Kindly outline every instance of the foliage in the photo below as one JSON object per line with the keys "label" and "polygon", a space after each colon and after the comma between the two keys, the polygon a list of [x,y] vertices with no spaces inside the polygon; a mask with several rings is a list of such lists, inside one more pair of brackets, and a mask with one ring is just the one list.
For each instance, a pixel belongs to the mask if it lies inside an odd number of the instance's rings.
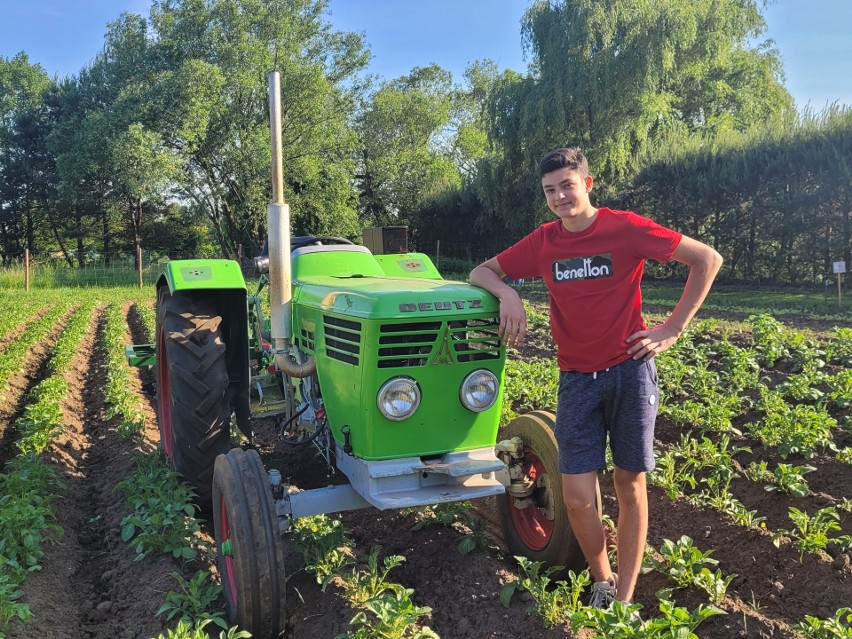
{"label": "foliage", "polygon": [[[180,620],[174,630],[168,629],[165,634],[158,635],[157,639],[210,639],[209,631],[204,628],[210,623],[210,619],[203,619],[196,623]],[[249,639],[252,635],[246,631],[239,630],[236,626],[222,631],[218,634],[218,639]]]}
{"label": "foliage", "polygon": [[315,574],[318,583],[322,584],[323,589],[348,566],[353,562],[351,540],[347,538],[345,529],[340,521],[323,515],[298,519],[294,524],[293,544],[296,549],[302,554],[307,570]]}
{"label": "foliage", "polygon": [[159,454],[137,455],[135,459],[136,468],[132,474],[117,484],[117,488],[123,491],[131,512],[122,519],[121,540],[130,543],[137,555],[137,561],[152,553],[167,553],[184,562],[194,559],[197,555],[197,548],[201,543],[197,536],[200,531],[199,521],[195,518],[192,489],[182,481],[177,473],[166,468]]}
{"label": "foliage", "polygon": [[452,528],[461,533],[462,537],[457,548],[460,554],[467,554],[478,547],[484,547],[486,543],[484,532],[485,523],[482,519],[472,512],[474,507],[472,502],[448,502],[426,507],[415,511],[415,516],[417,523],[413,526],[413,530],[418,530],[430,525],[437,524]]}
{"label": "foliage", "polygon": [[831,538],[830,533],[841,529],[840,523],[840,517],[835,508],[830,506],[819,509],[811,516],[806,512],[791,506],[789,510],[789,517],[795,525],[794,529],[779,529],[773,536],[773,543],[779,547],[784,536],[792,538],[794,544],[800,551],[800,562],[805,552],[818,553],[824,552],[830,542],[836,541],[846,546],[852,545],[852,538],[847,536]]}
{"label": "foliage", "polygon": [[519,556],[515,558],[524,574],[520,580],[507,582],[500,591],[500,599],[504,606],[508,607],[511,599],[516,591],[528,592],[532,597],[533,602],[532,611],[542,618],[547,627],[553,627],[567,622],[572,614],[582,607],[580,597],[584,590],[591,582],[590,573],[586,570],[578,574],[569,571],[567,581],[552,582],[551,576],[560,567],[551,567],[543,569],[543,562],[534,562]]}
{"label": "foliage", "polygon": [[852,638],[852,607],[839,608],[832,617],[825,619],[821,619],[817,617],[808,615],[804,620],[794,625],[792,629],[801,633],[809,639],[848,639]]}
{"label": "foliage", "polygon": [[680,588],[693,585],[708,593],[713,603],[720,603],[724,597],[728,586],[737,576],[736,574],[723,576],[720,570],[713,571],[706,566],[715,566],[718,562],[710,557],[711,551],[701,552],[694,544],[691,538],[685,535],[676,542],[665,539],[660,550],[664,561],[657,561],[652,556],[648,560],[652,567],[667,575]]}
{"label": "foliage", "polygon": [[227,630],[228,626],[225,616],[225,612],[221,605],[222,586],[213,582],[210,573],[199,569],[188,581],[179,573],[172,571],[171,575],[179,586],[180,592],[171,591],[167,593],[165,601],[157,611],[157,615],[166,615],[166,620],[170,621],[176,617],[181,621],[195,624],[210,621],[221,628]]}

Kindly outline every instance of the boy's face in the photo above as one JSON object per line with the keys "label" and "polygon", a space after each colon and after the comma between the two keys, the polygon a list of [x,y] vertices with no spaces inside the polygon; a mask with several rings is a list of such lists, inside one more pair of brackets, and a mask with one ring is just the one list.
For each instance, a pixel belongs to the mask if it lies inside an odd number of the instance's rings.
{"label": "boy's face", "polygon": [[593,181],[591,176],[583,176],[579,171],[566,168],[546,173],[541,180],[549,209],[563,221],[568,221],[572,219],[586,217],[594,213],[589,200],[589,195]]}

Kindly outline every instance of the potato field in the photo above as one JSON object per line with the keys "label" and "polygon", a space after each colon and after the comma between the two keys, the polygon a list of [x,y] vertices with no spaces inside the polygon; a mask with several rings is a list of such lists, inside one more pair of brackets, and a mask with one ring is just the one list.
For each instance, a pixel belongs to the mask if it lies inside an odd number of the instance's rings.
{"label": "potato field", "polygon": [[[657,468],[649,477],[650,526],[645,566],[635,594],[642,622],[620,607],[599,615],[584,606],[584,573],[557,582],[546,568],[508,555],[492,500],[405,511],[364,510],[300,520],[287,538],[286,636],[295,639],[442,637],[448,639],[592,637],[813,638],[852,637],[852,318],[753,312],[704,310],[676,345],[657,359],[662,399],[656,434]],[[154,373],[126,365],[123,345],[150,342],[154,327],[154,289],[0,291],[0,636],[12,639],[155,639],[159,637],[246,636],[226,623],[213,550],[211,525],[196,517],[188,487],[178,481],[158,452]],[[529,300],[529,336],[521,352],[510,351],[505,383],[504,423],[529,410],[555,410],[557,375],[544,302]],[[256,448],[268,468],[279,468],[287,484],[307,489],[345,481],[329,472],[310,446],[293,450],[278,440],[273,424],[259,423],[253,441],[235,438],[234,445]],[[600,475],[605,519],[614,542],[618,515],[610,474]],[[647,307],[648,323],[661,322],[666,307]]]}

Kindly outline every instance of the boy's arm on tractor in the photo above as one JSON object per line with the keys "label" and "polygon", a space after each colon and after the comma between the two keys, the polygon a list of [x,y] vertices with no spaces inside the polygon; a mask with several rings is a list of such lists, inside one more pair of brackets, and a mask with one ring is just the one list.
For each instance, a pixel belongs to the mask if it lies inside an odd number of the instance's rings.
{"label": "boy's arm on tractor", "polygon": [[679,302],[663,324],[636,333],[627,338],[628,343],[633,342],[627,352],[635,358],[647,360],[671,347],[682,333],[696,313],[705,299],[716,276],[723,262],[721,255],[710,246],[686,236],[683,236],[671,259],[687,265],[689,269],[689,275]]}
{"label": "boy's arm on tractor", "polygon": [[506,275],[496,258],[491,258],[473,269],[470,274],[470,284],[487,290],[500,300],[500,323],[498,332],[507,347],[521,347],[526,331],[526,313],[522,302],[516,290],[502,280]]}

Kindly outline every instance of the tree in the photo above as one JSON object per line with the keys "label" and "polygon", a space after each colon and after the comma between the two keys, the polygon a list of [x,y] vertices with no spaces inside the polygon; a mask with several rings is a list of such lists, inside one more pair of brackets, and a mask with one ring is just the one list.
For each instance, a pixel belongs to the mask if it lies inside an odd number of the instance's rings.
{"label": "tree", "polygon": [[[643,0],[537,0],[525,14],[522,30],[525,44],[532,57],[531,74],[524,78],[507,76],[491,98],[489,135],[502,149],[502,158],[489,160],[479,185],[482,199],[494,207],[493,212],[503,226],[514,233],[547,218],[545,207],[528,198],[536,189],[535,167],[540,156],[559,145],[583,146],[602,192],[611,194],[634,169],[636,157],[672,130],[721,133],[728,130],[744,130],[754,123],[776,117],[793,119],[793,101],[781,84],[781,62],[769,42],[752,48],[750,44],[766,30],[756,0],[697,0],[693,2],[647,2]],[[529,172],[524,186],[511,178],[511,171]],[[518,223],[519,210],[524,220]]]}
{"label": "tree", "polygon": [[161,138],[157,133],[147,130],[140,123],[134,123],[125,131],[113,139],[110,148],[116,191],[122,195],[126,202],[129,224],[133,236],[135,255],[139,255],[142,235],[143,207],[157,199],[161,199],[169,185],[173,183],[178,173],[179,165],[176,157],[163,146]]}
{"label": "tree", "polygon": [[360,217],[366,225],[390,225],[407,223],[411,214],[424,199],[443,190],[460,184],[460,175],[450,156],[440,148],[440,137],[450,122],[452,82],[451,74],[436,65],[414,68],[410,74],[384,84],[370,97],[355,122],[359,143],[358,171],[355,176],[358,184]]}
{"label": "tree", "polygon": [[19,254],[26,248],[36,251],[40,222],[45,221],[55,181],[55,171],[51,157],[46,151],[46,137],[50,129],[43,98],[52,84],[42,66],[30,64],[27,55],[23,52],[10,59],[0,58],[0,238],[4,255]]}

